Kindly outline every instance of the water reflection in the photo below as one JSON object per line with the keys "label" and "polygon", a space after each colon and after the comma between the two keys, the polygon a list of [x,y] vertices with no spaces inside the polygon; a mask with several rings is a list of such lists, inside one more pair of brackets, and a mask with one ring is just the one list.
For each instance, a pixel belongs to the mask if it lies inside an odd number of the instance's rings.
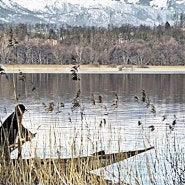
{"label": "water reflection", "polygon": [[[168,74],[157,75],[149,74],[99,74],[81,74],[81,88],[83,91],[83,95],[84,97],[93,92],[100,94],[108,95],[112,92],[117,92],[122,98],[127,99],[131,97],[136,94],[140,93],[142,89],[146,90],[152,98],[155,98],[159,100],[163,100],[167,102],[172,101],[175,103],[184,103],[184,97],[182,96],[185,90],[185,86],[184,82],[185,78],[185,75],[179,74],[170,75]],[[9,81],[3,76],[1,76],[0,81],[0,93],[1,97],[8,99],[7,100],[13,97],[13,78],[15,78],[15,85],[17,94],[21,93],[22,99],[29,97],[34,98],[36,97],[36,92],[34,95],[31,90],[33,86],[37,87],[37,93],[38,97],[43,97],[50,98],[58,96],[64,97],[73,97],[73,95],[76,91],[76,82],[71,80],[71,74],[40,74],[25,74],[26,78],[26,83],[19,80],[18,74],[9,74]],[[29,83],[33,81],[33,84]]]}
{"label": "water reflection", "polygon": [[[80,74],[80,82],[73,81],[71,74],[25,74],[26,81],[19,80],[18,74],[8,74],[9,80],[1,76],[0,79],[0,117],[2,121],[13,111],[16,101],[24,103],[29,111],[24,116],[23,124],[32,130],[38,133],[33,142],[25,144],[23,149],[25,152],[25,157],[34,156],[36,151],[38,156],[58,156],[85,155],[93,153],[98,150],[105,150],[106,153],[131,150],[153,145],[160,151],[159,149],[168,144],[169,138],[178,138],[180,147],[185,144],[185,138],[184,134],[185,128],[185,119],[184,115],[185,107],[185,98],[184,94],[185,90],[185,75],[173,74],[175,75],[164,74],[160,75],[146,74]],[[140,98],[142,89],[146,91],[151,103],[155,105],[156,109],[156,117],[152,114],[150,109],[140,99],[137,103],[134,98],[135,94]],[[72,108],[72,103],[80,88],[80,107]],[[172,124],[175,114],[177,117],[177,123],[173,132],[170,130],[167,124]],[[54,104],[54,108],[51,112],[46,108],[52,101]],[[115,96],[115,92],[118,96],[118,106],[114,107]],[[97,103],[100,95],[101,95],[104,103]],[[155,130],[151,131],[148,127],[154,124]],[[96,102],[94,106],[92,102],[92,93]],[[167,119],[162,122],[162,115],[166,115]],[[138,121],[142,121],[142,125],[138,126]],[[60,106],[62,102],[65,106]],[[33,150],[36,146],[37,150]],[[38,126],[41,126],[38,131]]]}

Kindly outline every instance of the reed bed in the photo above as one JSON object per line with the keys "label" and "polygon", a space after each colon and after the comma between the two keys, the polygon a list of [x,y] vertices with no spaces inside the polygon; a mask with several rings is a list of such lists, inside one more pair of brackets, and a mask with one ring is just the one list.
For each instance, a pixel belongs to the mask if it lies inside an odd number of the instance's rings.
{"label": "reed bed", "polygon": [[[138,122],[138,127],[140,127],[140,131],[141,143],[135,143],[135,148],[142,146],[146,148],[149,146],[156,146],[153,150],[134,157],[126,159],[122,162],[117,163],[107,167],[98,169],[99,167],[99,162],[92,164],[94,165],[93,170],[90,161],[85,162],[79,158],[85,154],[89,154],[89,151],[99,151],[106,140],[111,144],[106,146],[110,151],[114,151],[110,148],[115,145],[118,153],[122,151],[123,140],[125,139],[121,127],[114,128],[101,117],[101,121],[95,119],[93,128],[85,114],[86,111],[83,107],[84,102],[82,101],[81,96],[82,89],[81,88],[80,76],[78,73],[78,66],[74,66],[71,70],[72,79],[76,84],[76,92],[72,104],[71,110],[75,111],[76,109],[81,111],[76,111],[76,120],[78,120],[78,125],[74,125],[70,130],[71,137],[69,142],[64,143],[60,141],[63,135],[51,127],[51,132],[48,132],[48,139],[50,142],[50,153],[59,146],[54,144],[58,140],[69,148],[66,152],[70,157],[63,162],[59,161],[64,158],[60,151],[54,156],[48,157],[47,152],[48,148],[43,148],[43,158],[39,157],[37,151],[41,151],[38,145],[31,145],[32,153],[25,158],[24,157],[17,159],[15,151],[14,157],[7,161],[4,156],[1,157],[0,170],[0,184],[9,185],[37,185],[35,184],[44,185],[108,185],[106,184],[143,185],[153,184],[160,185],[170,185],[185,184],[185,168],[184,164],[185,160],[185,156],[183,147],[184,139],[180,140],[177,136],[178,133],[172,132],[175,125],[165,125],[163,129],[166,134],[161,136],[162,140],[152,140],[151,137],[156,129],[153,125],[147,126],[150,132],[146,132],[146,126],[149,119],[156,119],[156,107],[149,101],[147,93],[143,90],[134,97],[137,106],[142,116]],[[116,93],[114,95],[113,107],[115,112],[115,121],[119,115],[118,114],[120,113],[115,111],[119,105],[119,99]],[[106,111],[100,95],[96,101],[93,94],[90,101],[93,105],[97,100],[101,106],[100,111]],[[13,79],[15,102],[18,103],[19,101],[18,95],[16,89],[15,79]],[[54,108],[52,104],[44,105],[48,112],[52,112]],[[20,83],[25,82],[24,75],[20,72],[19,77]],[[25,148],[22,145],[22,150],[29,154],[30,148]],[[149,109],[150,113],[150,117],[147,117],[146,113]],[[154,133],[161,135],[160,129]],[[104,127],[106,123],[106,130],[102,131]],[[44,137],[42,145],[45,146]],[[109,133],[104,136],[104,131]],[[69,121],[73,119],[69,116]],[[84,143],[89,145],[84,147]]]}

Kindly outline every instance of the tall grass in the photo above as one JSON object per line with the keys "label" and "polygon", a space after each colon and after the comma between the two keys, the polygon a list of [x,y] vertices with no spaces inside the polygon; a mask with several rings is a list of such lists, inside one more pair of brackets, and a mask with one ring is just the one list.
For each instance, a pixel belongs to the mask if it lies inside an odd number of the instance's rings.
{"label": "tall grass", "polygon": [[[1,184],[13,184],[17,185],[22,184],[27,185],[38,184],[47,185],[51,184],[56,185],[90,185],[119,184],[142,185],[154,184],[159,185],[170,185],[185,184],[185,168],[184,164],[185,160],[183,145],[181,143],[182,141],[177,138],[173,131],[166,135],[164,137],[162,141],[155,140],[151,141],[150,137],[153,132],[151,131],[148,136],[145,131],[148,117],[145,114],[141,120],[145,120],[140,127],[141,131],[140,133],[142,138],[143,138],[142,145],[146,147],[149,145],[155,146],[155,150],[127,159],[125,161],[97,170],[92,171],[90,162],[85,162],[77,158],[76,160],[67,159],[63,162],[59,161],[63,157],[59,151],[55,157],[48,158],[46,154],[43,158],[39,158],[36,151],[40,150],[39,146],[36,145],[31,148],[36,152],[27,159],[17,158],[6,161],[4,157],[1,158],[0,169],[0,180]],[[70,157],[76,157],[81,156],[85,153],[84,150],[89,151],[97,151],[101,149],[107,139],[110,145],[106,147],[112,151],[111,147],[116,145],[118,149],[118,152],[122,151],[122,147],[124,136],[122,136],[121,128],[114,128],[111,124],[103,122],[103,116],[100,123],[98,119],[94,119],[93,128],[85,114],[86,110],[83,105],[83,101],[81,97],[81,91],[82,93],[80,77],[77,70],[72,72],[72,78],[76,83],[76,93],[72,103],[71,110],[77,114],[76,119],[80,119],[78,124],[71,129],[71,141],[66,143],[70,149]],[[65,138],[56,131],[51,134],[48,133],[50,144],[49,143],[51,154],[54,146],[53,140],[60,140]],[[118,98],[115,93],[113,105],[113,110],[115,111],[116,119],[119,112],[116,112]],[[142,108],[148,111],[147,107],[141,105],[147,105],[147,96],[146,99],[139,102],[138,110]],[[14,83],[14,87],[15,103],[19,102],[18,96],[16,91],[15,80]],[[105,106],[101,101],[99,104],[101,112],[105,111]],[[109,134],[105,137],[103,134],[105,125]],[[156,114],[154,107],[150,107],[151,115]],[[52,109],[49,104],[46,108],[48,112]],[[135,143],[135,147],[137,147],[139,143]],[[45,146],[45,142],[43,139],[43,146]],[[85,143],[89,146],[84,146],[84,139]],[[141,96],[145,96],[143,91]],[[69,114],[69,120],[72,120]],[[79,128],[80,132],[76,132]],[[158,134],[157,130],[154,134]],[[159,147],[163,144],[163,148]],[[59,135],[61,138],[57,139]],[[91,100],[93,103],[93,98]]]}

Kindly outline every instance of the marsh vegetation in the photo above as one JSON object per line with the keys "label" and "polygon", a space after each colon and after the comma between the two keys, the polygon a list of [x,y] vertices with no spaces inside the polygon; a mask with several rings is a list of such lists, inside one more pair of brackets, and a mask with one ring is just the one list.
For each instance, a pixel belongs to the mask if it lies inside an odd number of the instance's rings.
{"label": "marsh vegetation", "polygon": [[[2,184],[69,184],[73,185],[80,184],[145,184],[170,185],[185,184],[184,167],[184,144],[185,140],[184,133],[185,128],[184,119],[184,104],[185,100],[183,94],[185,90],[184,83],[184,75],[140,75],[118,74],[79,74],[79,68],[74,67],[69,73],[63,74],[22,74],[24,73],[0,75],[0,82],[1,89],[0,109],[2,122],[8,116],[15,104],[19,103],[23,103],[28,110],[24,115],[22,122],[24,126],[32,131],[37,133],[34,139],[30,142],[25,143],[22,147],[22,158],[27,160],[17,159],[18,150],[15,150],[11,155],[12,160],[8,162],[1,158],[0,175]],[[89,164],[81,164],[81,168],[76,168],[76,162],[69,163],[66,169],[59,163],[54,160],[58,159],[91,155],[96,152],[103,151],[107,153],[126,151],[150,147],[154,145],[154,149],[123,161],[100,169],[93,170],[89,170]]]}

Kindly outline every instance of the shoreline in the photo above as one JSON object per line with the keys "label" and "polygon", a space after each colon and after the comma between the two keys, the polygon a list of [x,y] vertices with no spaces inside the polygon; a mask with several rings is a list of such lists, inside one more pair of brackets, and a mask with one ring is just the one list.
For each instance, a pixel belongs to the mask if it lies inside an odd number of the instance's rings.
{"label": "shoreline", "polygon": [[[124,67],[120,65],[113,67],[109,65],[101,65],[97,66],[91,65],[81,65],[79,69],[79,73],[118,73],[144,74],[151,73],[160,74],[164,73],[169,74],[176,74],[174,73],[181,74],[185,74],[185,66],[148,66],[144,67],[134,66],[124,66]],[[4,69],[6,73],[19,73],[20,71],[24,73],[70,73],[70,71],[74,65],[45,65],[29,64],[23,65],[25,64],[0,64],[0,66]]]}

